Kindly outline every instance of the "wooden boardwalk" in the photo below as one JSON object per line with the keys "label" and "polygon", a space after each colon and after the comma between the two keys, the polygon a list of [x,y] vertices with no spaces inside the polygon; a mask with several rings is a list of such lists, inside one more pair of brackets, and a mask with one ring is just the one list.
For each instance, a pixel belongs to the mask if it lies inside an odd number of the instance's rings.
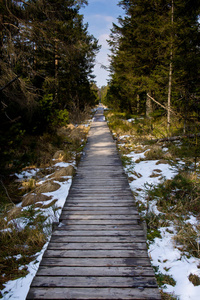
{"label": "wooden boardwalk", "polygon": [[95,116],[95,120],[92,124],[84,154],[79,166],[60,218],[60,223],[53,233],[50,243],[44,255],[37,274],[32,283],[27,299],[144,299],[161,299],[152,268],[147,253],[146,244],[143,231],[140,225],[140,220],[128,182],[123,170],[116,148],[106,122],[103,119],[103,110],[100,106]]}

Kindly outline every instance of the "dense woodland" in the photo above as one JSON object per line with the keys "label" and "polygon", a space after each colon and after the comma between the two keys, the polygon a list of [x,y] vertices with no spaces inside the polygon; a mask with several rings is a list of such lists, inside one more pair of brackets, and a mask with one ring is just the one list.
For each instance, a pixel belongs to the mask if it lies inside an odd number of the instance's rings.
{"label": "dense woodland", "polygon": [[[52,224],[57,214],[57,199],[45,196],[45,192],[60,190],[59,179],[68,190],[68,178],[74,175],[74,166],[79,160],[85,144],[89,127],[80,123],[91,116],[91,108],[100,101],[108,106],[105,115],[118,147],[122,162],[128,176],[141,219],[146,228],[148,248],[158,236],[162,241],[163,227],[170,236],[170,245],[180,250],[179,263],[183,260],[189,264],[189,257],[200,258],[199,232],[200,200],[200,63],[200,0],[122,0],[118,3],[124,10],[124,16],[119,18],[119,24],[113,24],[109,42],[111,50],[110,79],[108,85],[97,89],[92,72],[96,54],[100,48],[96,39],[88,31],[79,12],[80,8],[87,4],[87,0],[0,0],[0,190],[0,290],[3,290],[7,282],[28,275],[27,265],[34,261],[51,234]],[[177,261],[173,258],[172,264],[167,267],[168,259],[161,261],[157,254],[154,268],[160,289],[167,284],[174,287],[179,279],[185,283],[182,277],[173,279],[171,270]],[[143,177],[146,170],[136,169],[144,162],[150,164],[148,181],[155,179],[152,184],[145,183],[138,188],[133,184]],[[189,267],[185,276],[195,286],[200,285],[199,266],[198,261],[196,274],[188,274]],[[175,169],[174,177],[166,179],[162,166]],[[71,163],[68,167],[56,167],[56,161]],[[173,296],[166,295],[161,289],[162,299],[177,299]],[[196,223],[189,223],[190,219],[196,217]],[[0,291],[0,298],[8,293]],[[193,262],[190,271],[195,272]],[[158,269],[162,263],[164,271]]]}
{"label": "dense woodland", "polygon": [[200,38],[199,25],[200,1],[164,0],[123,0],[118,3],[125,10],[125,17],[119,17],[119,25],[114,24],[111,32],[109,43],[112,51],[111,60],[111,78],[108,89],[108,94],[105,103],[129,114],[145,114],[149,117],[158,117],[165,116],[167,121],[166,127],[170,128],[174,116],[183,124],[181,127],[185,132],[190,129],[190,124],[197,126],[200,120]]}
{"label": "dense woodland", "polygon": [[67,123],[70,117],[75,121],[81,113],[89,106],[93,106],[97,100],[97,90],[92,73],[95,56],[99,48],[97,41],[87,30],[87,25],[83,24],[83,16],[79,14],[79,9],[88,3],[84,0],[30,0],[26,1],[12,0],[0,0],[0,92],[1,96],[0,111],[0,127],[1,175],[4,174],[5,168],[17,161],[15,156],[18,149],[25,157],[27,150],[20,146],[27,137],[41,135],[45,132],[54,133],[57,127]]}

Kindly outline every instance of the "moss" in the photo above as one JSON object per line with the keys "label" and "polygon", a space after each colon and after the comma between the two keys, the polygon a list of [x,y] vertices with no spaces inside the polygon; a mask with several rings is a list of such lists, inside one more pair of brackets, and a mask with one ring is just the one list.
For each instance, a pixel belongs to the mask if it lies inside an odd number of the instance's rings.
{"label": "moss", "polygon": [[147,239],[149,242],[153,242],[155,238],[161,238],[161,235],[159,230],[155,229],[156,230],[148,230],[147,235]]}
{"label": "moss", "polygon": [[160,272],[156,272],[155,275],[157,282],[159,287],[163,287],[166,284],[170,284],[168,285],[174,286],[176,285],[176,281],[174,280],[172,276],[165,274],[164,274]]}

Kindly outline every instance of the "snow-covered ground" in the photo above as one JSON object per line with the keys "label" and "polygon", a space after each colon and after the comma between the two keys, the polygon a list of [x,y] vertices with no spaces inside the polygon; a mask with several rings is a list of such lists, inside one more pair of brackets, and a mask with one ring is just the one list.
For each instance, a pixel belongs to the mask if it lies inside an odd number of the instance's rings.
{"label": "snow-covered ground", "polygon": [[[43,249],[38,253],[36,255],[37,258],[28,265],[27,264],[29,274],[25,277],[10,281],[6,283],[4,290],[2,290],[3,299],[7,300],[10,299],[25,300],[31,283],[37,271],[44,252],[48,245],[48,241],[43,247]],[[44,193],[44,195],[51,196],[51,200],[45,202],[46,205],[53,200],[57,199],[56,205],[59,209],[56,210],[56,215],[54,209],[50,207],[50,208],[42,210],[44,215],[48,217],[47,222],[49,223],[58,222],[59,218],[62,208],[63,207],[71,185],[72,181],[72,176],[62,176],[67,180],[63,182],[58,182],[60,186],[58,190],[48,193]],[[31,170],[24,171],[19,174],[14,174],[21,180],[26,179],[30,179],[36,176],[36,174],[40,169],[29,169]],[[55,163],[54,167],[65,168],[71,165],[75,166],[75,159],[72,163],[59,162]],[[38,184],[44,183],[52,174],[50,174],[37,183]],[[23,218],[17,220],[22,223],[18,225],[23,228]],[[17,205],[21,207],[21,204]]]}
{"label": "snow-covered ground", "polygon": [[[167,284],[163,287],[164,292],[169,293],[178,299],[183,300],[200,300],[200,286],[194,286],[192,282],[190,282],[188,278],[190,274],[194,274],[200,276],[200,259],[193,257],[187,258],[180,250],[175,247],[175,243],[173,238],[176,233],[175,225],[171,222],[170,227],[160,227],[161,238],[155,238],[153,243],[150,243],[148,251],[153,266],[157,268],[158,272],[171,276],[177,284],[174,286]],[[145,187],[148,185],[152,186],[162,182],[163,178],[167,179],[171,179],[177,174],[178,170],[168,164],[159,163],[157,160],[138,160],[141,158],[145,158],[146,149],[140,153],[135,153],[134,151],[126,156],[130,158],[129,163],[125,169],[126,174],[134,179],[130,184],[132,191],[136,192],[136,200],[146,204]],[[149,208],[154,214],[159,215],[159,212],[156,205],[156,200],[149,204]],[[192,215],[187,222],[197,225],[199,221]],[[153,172],[158,177],[151,176]]]}

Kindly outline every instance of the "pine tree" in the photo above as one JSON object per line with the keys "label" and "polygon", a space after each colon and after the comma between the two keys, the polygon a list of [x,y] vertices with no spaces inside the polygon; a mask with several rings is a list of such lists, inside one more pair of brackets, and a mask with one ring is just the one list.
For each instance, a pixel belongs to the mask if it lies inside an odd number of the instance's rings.
{"label": "pine tree", "polygon": [[37,133],[41,134],[45,130],[54,130],[61,124],[62,118],[67,122],[70,111],[79,110],[84,110],[87,105],[94,105],[97,99],[97,95],[93,87],[93,79],[92,71],[94,64],[94,59],[99,47],[95,38],[87,32],[87,25],[83,25],[83,17],[78,13],[81,6],[88,2],[84,0],[30,0],[26,1],[12,0],[1,0],[0,5],[0,87],[7,86],[1,91],[0,130],[1,153],[11,153],[13,150],[11,144],[15,147],[15,141],[20,139],[22,133],[26,133],[33,134]]}
{"label": "pine tree", "polygon": [[186,115],[188,104],[191,110],[198,107],[199,87],[199,73],[198,69],[200,56],[199,49],[199,21],[198,23],[200,5],[199,1],[161,0],[156,1],[154,0],[147,1],[135,0],[123,0],[118,4],[122,6],[126,14],[124,18],[119,18],[119,26],[115,25],[112,29],[110,43],[113,53],[111,57],[111,79],[109,85],[108,100],[117,102],[120,109],[129,110],[138,108],[138,94],[141,102],[140,108],[144,108],[145,95],[149,95],[159,101],[168,113],[168,122],[170,123],[169,114],[171,105],[182,113]]}

